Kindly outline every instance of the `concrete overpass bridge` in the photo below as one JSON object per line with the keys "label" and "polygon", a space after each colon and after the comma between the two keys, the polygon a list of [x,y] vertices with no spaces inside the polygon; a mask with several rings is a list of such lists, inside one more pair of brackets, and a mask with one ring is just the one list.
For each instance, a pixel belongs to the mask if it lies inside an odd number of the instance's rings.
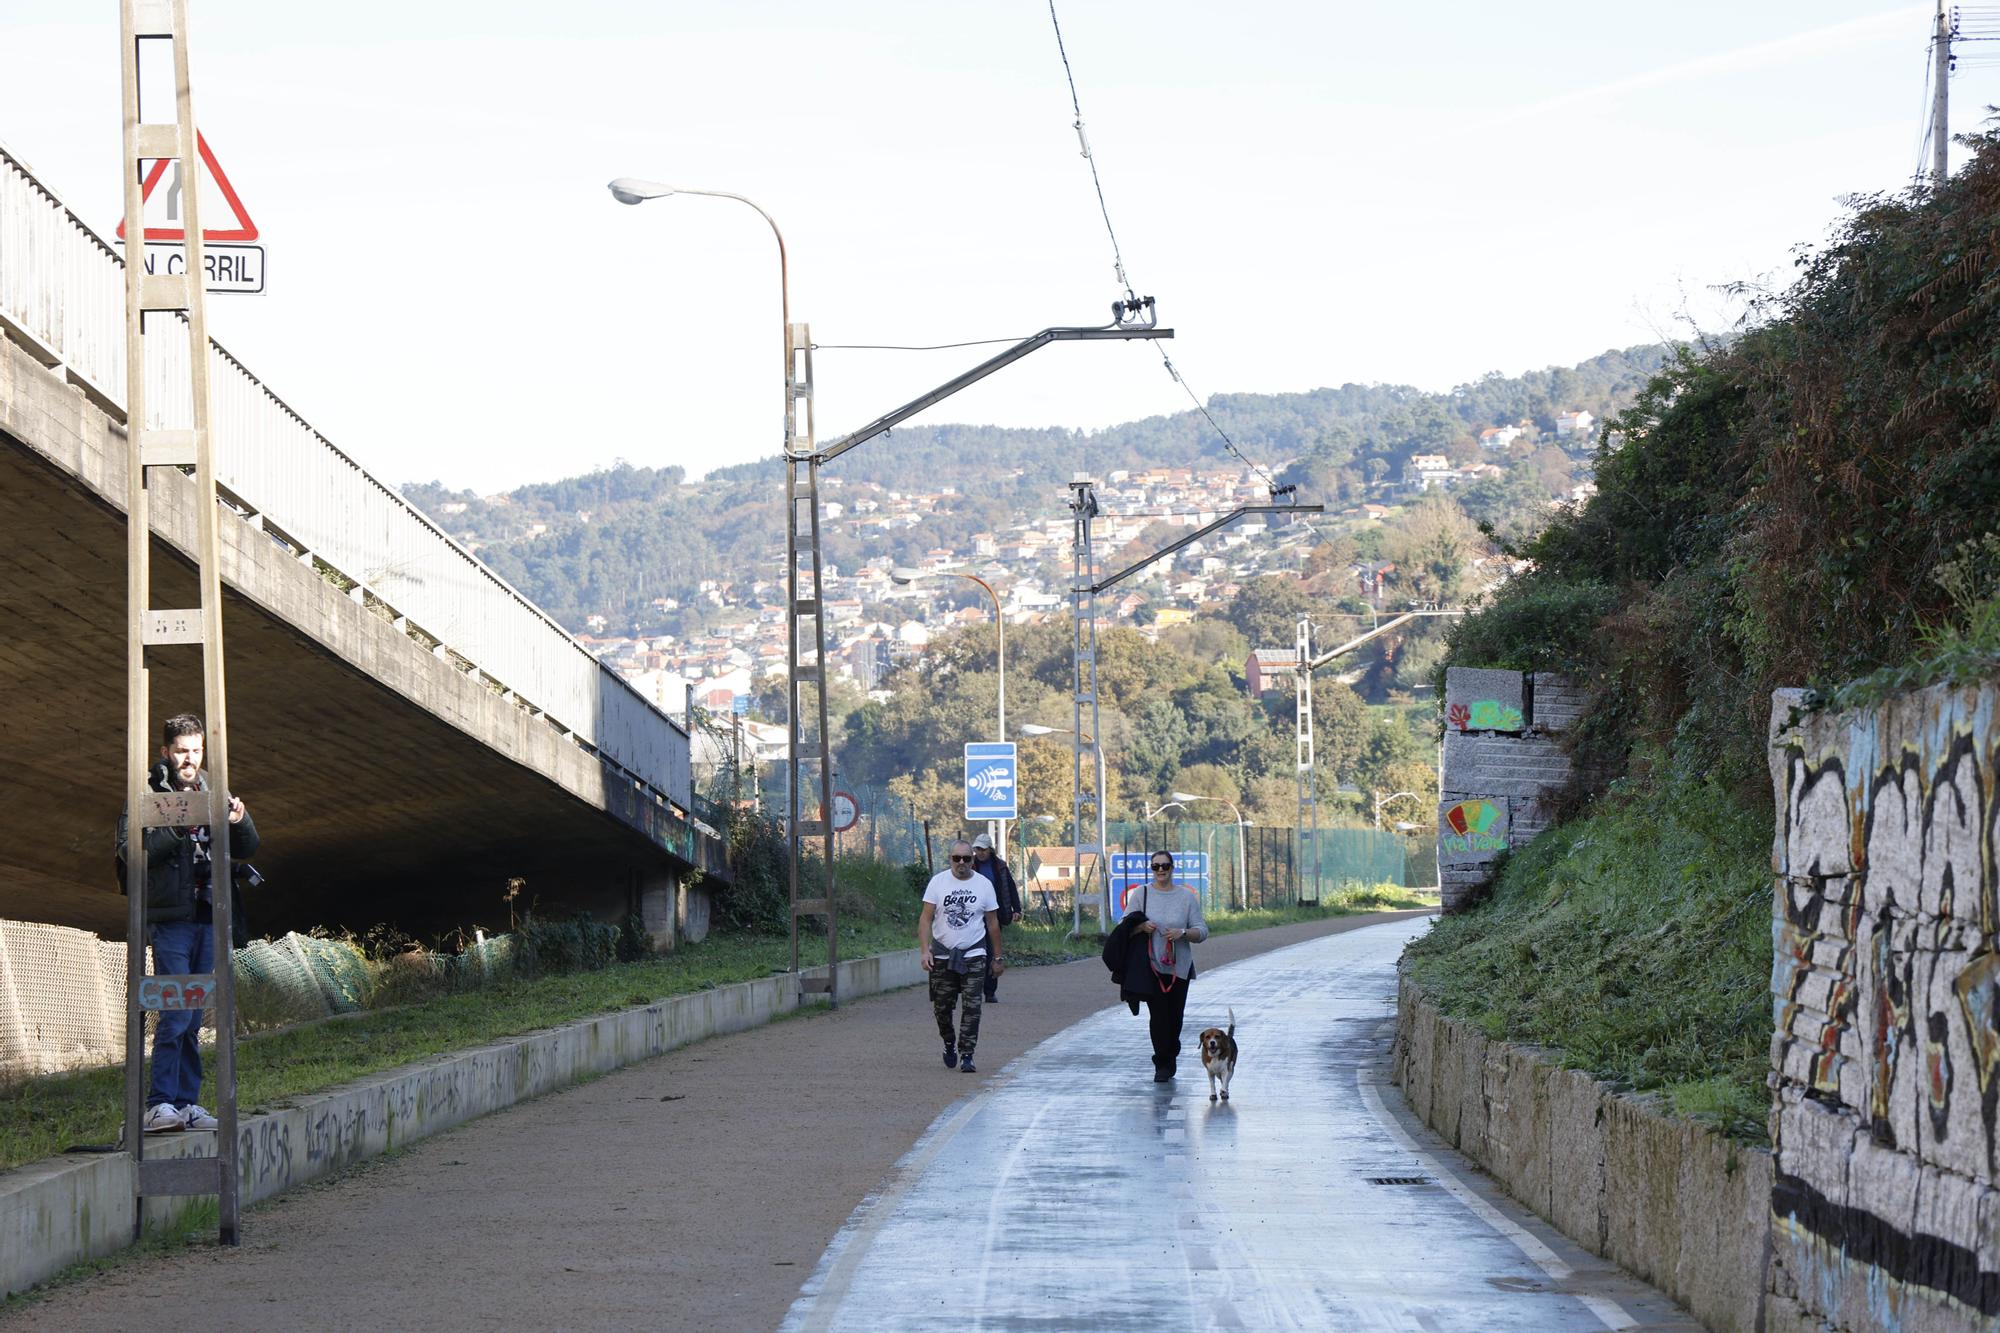
{"label": "concrete overpass bridge", "polygon": [[[316,431],[225,350],[211,346],[219,475],[224,490],[223,573],[233,783],[257,816],[265,847],[256,860],[268,881],[247,909],[258,930],[325,923],[360,929],[385,920],[415,931],[507,923],[506,880],[526,880],[519,903],[547,914],[589,909],[605,920],[638,911],[661,943],[701,900],[686,888],[694,870],[726,876],[721,846],[695,809],[687,732],[585,651],[559,625]],[[114,829],[123,784],[126,458],[122,260],[114,249],[0,144],[0,735],[0,779],[13,835],[0,841],[0,916],[73,925],[122,938],[125,909],[113,876]],[[194,483],[155,468],[152,504],[156,605],[194,606]],[[201,706],[199,670],[168,653],[152,670],[154,718]],[[165,357],[148,368],[165,425],[184,424],[190,408],[163,400],[188,378]]]}

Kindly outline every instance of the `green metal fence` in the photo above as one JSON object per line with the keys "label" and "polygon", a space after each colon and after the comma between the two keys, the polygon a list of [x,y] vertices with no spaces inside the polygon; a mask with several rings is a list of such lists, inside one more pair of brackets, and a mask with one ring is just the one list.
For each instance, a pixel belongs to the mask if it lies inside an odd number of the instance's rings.
{"label": "green metal fence", "polygon": [[1317,860],[1313,831],[1286,827],[1162,820],[1153,822],[1113,821],[1106,826],[1111,852],[1145,853],[1157,850],[1207,853],[1209,875],[1204,904],[1208,911],[1274,908],[1318,901],[1347,884],[1405,883],[1405,843],[1398,835],[1369,829],[1325,828],[1317,830]]}

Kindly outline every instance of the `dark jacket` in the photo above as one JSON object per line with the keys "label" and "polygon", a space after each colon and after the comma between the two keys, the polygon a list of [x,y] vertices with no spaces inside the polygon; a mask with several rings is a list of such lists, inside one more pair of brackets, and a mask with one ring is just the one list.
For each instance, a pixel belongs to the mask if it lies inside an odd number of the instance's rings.
{"label": "dark jacket", "polygon": [[998,908],[998,921],[1003,926],[1022,916],[1022,904],[1017,883],[1006,861],[996,854],[990,856],[986,864],[982,865],[975,860],[975,872],[985,875],[993,884]]}
{"label": "dark jacket", "polygon": [[1107,968],[1114,984],[1125,990],[1127,975],[1135,975],[1135,979],[1143,978],[1149,962],[1149,943],[1146,936],[1136,929],[1147,920],[1142,911],[1136,909],[1122,919],[1105,938],[1100,957]]}
{"label": "dark jacket", "polygon": [[[146,853],[147,923],[195,920],[197,913],[196,842],[187,830],[167,827],[145,828],[142,841]],[[248,810],[239,823],[227,824],[231,860],[238,865],[258,850],[260,839]],[[118,830],[117,857],[121,888],[125,885],[124,872],[130,810],[121,814]],[[173,790],[168,765],[157,761],[149,774],[148,785],[154,791]],[[240,895],[232,883],[233,933],[245,939]],[[205,771],[198,782],[201,789],[208,789]]]}

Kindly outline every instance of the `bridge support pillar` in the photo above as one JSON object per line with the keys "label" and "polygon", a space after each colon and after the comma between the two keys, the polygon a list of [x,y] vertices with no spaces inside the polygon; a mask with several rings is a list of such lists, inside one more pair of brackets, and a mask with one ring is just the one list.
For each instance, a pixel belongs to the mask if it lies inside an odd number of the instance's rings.
{"label": "bridge support pillar", "polygon": [[671,869],[641,871],[639,894],[639,916],[655,952],[672,952],[683,933],[678,925],[681,915],[680,900],[684,892],[677,872]]}
{"label": "bridge support pillar", "polygon": [[690,943],[701,943],[709,932],[710,919],[711,890],[705,885],[683,883],[680,890],[678,908],[678,929],[681,938]]}

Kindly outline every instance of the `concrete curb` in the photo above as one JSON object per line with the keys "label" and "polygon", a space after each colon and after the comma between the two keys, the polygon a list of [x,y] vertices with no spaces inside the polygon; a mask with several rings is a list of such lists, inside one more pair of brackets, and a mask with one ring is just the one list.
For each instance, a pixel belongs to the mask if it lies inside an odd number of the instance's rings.
{"label": "concrete curb", "polygon": [[1444,1016],[1413,981],[1399,977],[1397,1034],[1392,1060],[1395,1080],[1418,1117],[1492,1175],[1514,1196],[1592,1253],[1607,1258],[1667,1293],[1709,1328],[1735,1333],[1763,1328],[1767,1268],[1770,1262],[1773,1159],[1768,1151],[1744,1148],[1699,1125],[1664,1115],[1645,1100],[1556,1065],[1551,1054],[1486,1038],[1466,1022]]}
{"label": "concrete curb", "polygon": [[[800,997],[798,975],[786,974],[663,1000],[413,1064],[309,1097],[294,1106],[240,1121],[239,1160],[242,1199],[246,1205],[491,1112],[712,1036],[753,1028],[798,1008],[824,1004],[820,996]],[[50,1158],[0,1174],[0,1295],[21,1291],[80,1261],[109,1255],[131,1244],[132,1161],[124,1153]],[[840,963],[840,992],[845,999],[916,985],[924,979],[915,949]],[[149,1141],[149,1156],[191,1156],[212,1153],[210,1135],[178,1135]],[[170,1221],[199,1200],[169,1198],[147,1201],[148,1229]]]}

